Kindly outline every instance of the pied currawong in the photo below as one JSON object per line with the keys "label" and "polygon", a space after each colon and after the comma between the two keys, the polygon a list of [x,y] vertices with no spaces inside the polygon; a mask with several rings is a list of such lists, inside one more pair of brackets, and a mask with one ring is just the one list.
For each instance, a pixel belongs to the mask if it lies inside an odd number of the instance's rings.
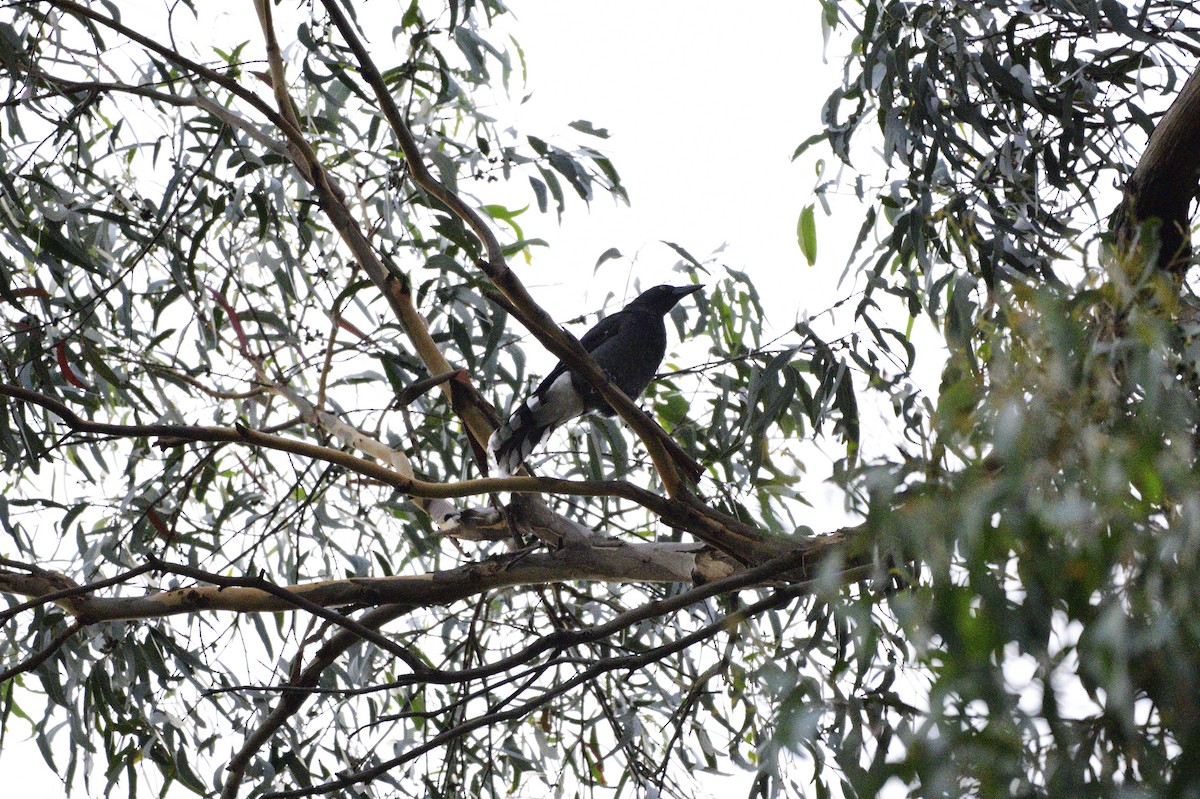
{"label": "pied currawong", "polygon": [[[615,385],[631,398],[637,398],[648,387],[664,357],[666,349],[665,315],[683,298],[699,290],[701,286],[678,287],[659,285],[645,291],[619,311],[601,320],[581,338],[580,342]],[[510,417],[493,435],[489,443],[501,473],[512,475],[540,443],[556,428],[569,420],[590,412],[612,416],[615,412],[593,387],[559,363]]]}

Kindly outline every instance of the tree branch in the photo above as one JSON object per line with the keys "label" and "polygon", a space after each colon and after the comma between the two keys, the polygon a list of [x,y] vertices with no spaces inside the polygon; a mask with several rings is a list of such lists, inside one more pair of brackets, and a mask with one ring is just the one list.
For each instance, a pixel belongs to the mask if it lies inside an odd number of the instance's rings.
{"label": "tree branch", "polygon": [[[321,163],[298,125],[290,121],[295,119],[282,62],[272,25],[270,3],[265,0],[255,0],[267,46],[275,95],[282,117],[289,120],[288,124],[281,127],[303,165],[302,171],[315,189],[322,209],[374,284],[387,300],[431,375],[453,370],[433,341],[423,320],[413,312],[409,313],[394,288],[396,274],[384,265],[346,204],[345,195]],[[472,402],[464,406],[455,406],[451,387],[443,383],[442,388],[447,400],[462,420],[468,434],[478,444],[487,441],[495,427],[484,408],[491,408],[477,391],[471,394]]]}
{"label": "tree branch", "polygon": [[559,326],[536,302],[508,266],[499,240],[481,215],[437,179],[428,168],[416,141],[392,94],[351,23],[335,0],[323,0],[324,6],[357,60],[361,74],[370,86],[404,153],[414,183],[442,203],[469,227],[483,244],[488,257],[478,265],[511,303],[517,317],[544,346],[596,389],[645,444],[669,496],[676,497],[687,492],[676,466],[677,461],[694,483],[699,479],[698,466],[658,424],[617,387],[572,334]]}
{"label": "tree branch", "polygon": [[[34,575],[17,575],[0,571],[0,592],[36,597],[0,612],[0,624],[6,623],[20,613],[50,603],[92,593],[97,590],[121,584],[154,569],[150,563],[144,565],[123,572],[111,578],[56,590],[53,585],[69,583],[69,580],[61,575],[51,573],[44,576]],[[15,565],[5,559],[0,559],[0,567],[11,567]]]}
{"label": "tree branch", "polygon": [[[235,799],[247,768],[254,755],[303,705],[308,696],[301,693],[290,693],[281,697],[278,703],[255,730],[247,736],[242,746],[230,761],[227,778],[220,794],[221,799]],[[314,686],[323,672],[347,649],[359,640],[357,636],[345,630],[340,630],[329,638],[314,656],[310,664],[291,680],[291,685],[297,687]],[[394,605],[378,608],[365,614],[359,621],[365,627],[377,629],[386,623],[409,613],[416,605]]]}
{"label": "tree branch", "polygon": [[[242,86],[234,79],[188,58],[176,51],[126,26],[117,20],[71,0],[49,0],[48,5],[90,20],[123,36],[211,83],[218,85],[244,101],[261,113],[278,128],[287,132],[288,122],[278,114],[258,95]],[[22,5],[36,6],[40,3],[27,2]]]}
{"label": "tree branch", "polygon": [[1151,134],[1146,149],[1124,187],[1122,200],[1109,222],[1117,242],[1118,251],[1124,253],[1137,244],[1143,224],[1153,218],[1160,221],[1156,267],[1164,272],[1182,277],[1189,265],[1192,252],[1190,210],[1200,179],[1200,69],[1190,77]]}
{"label": "tree branch", "polygon": [[[431,670],[420,674],[402,675],[384,685],[353,689],[332,689],[320,692],[349,696],[381,690],[392,690],[413,685],[464,683],[487,678],[523,665],[548,652],[558,653],[570,648],[609,639],[634,625],[653,619],[671,615],[710,598],[764,585],[784,575],[801,576],[800,583],[815,579],[811,565],[806,566],[800,553],[791,553],[760,566],[744,570],[723,579],[699,585],[665,599],[651,601],[620,613],[605,623],[577,630],[556,630],[527,645],[517,652],[494,662],[473,668],[454,671]],[[847,583],[869,575],[873,565],[858,565],[841,574]],[[224,688],[209,693],[227,692],[236,689]]]}
{"label": "tree branch", "polygon": [[126,425],[95,422],[83,419],[61,401],[20,387],[0,382],[0,394],[45,408],[55,414],[76,431],[115,436],[160,438],[160,446],[170,446],[179,442],[231,442],[281,451],[337,465],[390,486],[411,496],[447,499],[475,496],[499,491],[589,496],[607,496],[627,499],[651,511],[671,526],[686,530],[705,542],[748,564],[762,563],[796,548],[813,553],[837,542],[832,540],[794,541],[774,536],[709,507],[690,496],[684,501],[673,501],[624,481],[581,481],[521,476],[502,478],[483,478],[452,483],[431,483],[402,475],[380,464],[337,449],[269,434],[240,425],[233,427],[170,425]]}
{"label": "tree branch", "polygon": [[[531,700],[508,710],[491,712],[462,723],[441,733],[396,757],[379,764],[322,784],[300,789],[267,793],[263,799],[292,799],[319,794],[328,794],[375,779],[392,770],[479,728],[521,718],[571,690],[612,671],[634,671],[709,638],[763,612],[782,607],[795,598],[811,591],[814,580],[804,580],[780,588],[764,599],[723,616],[718,620],[673,641],[635,655],[608,658],[584,670],[568,680],[558,684]],[[853,571],[856,580],[869,575],[871,567],[857,567]]]}
{"label": "tree branch", "polygon": [[[275,80],[274,84],[283,112],[277,112],[261,98],[230,77],[208,68],[137,32],[114,19],[70,0],[51,0],[53,6],[92,21],[126,37],[183,69],[223,88],[249,104],[282,132],[288,143],[286,150],[290,159],[305,180],[312,185],[322,209],[371,280],[389,302],[419,352],[428,352],[427,329],[409,326],[388,285],[391,272],[380,260],[345,203],[345,194],[326,171],[294,120],[283,81]],[[470,393],[472,402],[467,408],[457,408],[469,435],[479,442],[487,442],[494,427],[483,408],[488,406],[477,390]],[[443,358],[440,364],[425,363],[431,374],[439,374],[449,370],[438,366],[447,365]],[[452,402],[451,388],[443,386],[448,402]],[[273,33],[267,32],[270,41],[274,41]],[[266,9],[268,23],[270,9]]]}
{"label": "tree branch", "polygon": [[[783,603],[808,591],[812,584],[812,566],[803,552],[793,552],[772,562],[696,588],[672,598],[643,605],[591,630],[554,633],[531,645],[521,654],[530,657],[551,648],[600,639],[639,621],[672,612],[709,597],[738,590],[774,577],[807,574],[806,579],[777,591],[772,597],[736,612],[666,647],[660,647],[643,655],[648,662],[684,648],[750,616]],[[287,720],[302,707],[309,694],[301,689],[315,686],[321,674],[341,652],[356,641],[343,631],[328,641],[280,699],[275,708],[247,740],[231,762],[229,779],[222,790],[221,799],[235,799],[238,787],[253,756]],[[621,668],[637,668],[636,657],[606,661],[530,703],[502,714],[491,714],[458,726],[411,751],[368,772],[361,772],[345,779],[348,786],[369,779],[482,726],[511,718],[517,718],[545,704],[556,696],[605,672]],[[364,625],[378,626],[408,612],[413,605],[397,605],[380,608],[362,619]],[[877,566],[869,564],[848,568],[842,575],[846,581],[865,579]],[[515,662],[511,657],[498,662],[506,666]],[[492,672],[494,665],[481,668]],[[279,796],[293,795],[286,791]]]}
{"label": "tree branch", "polygon": [[[507,554],[449,570],[419,575],[351,578],[278,586],[257,578],[225,577],[150,557],[146,566],[113,579],[78,587],[61,575],[20,575],[0,570],[0,592],[38,597],[25,608],[53,601],[84,623],[155,618],[205,611],[249,613],[306,610],[369,638],[363,629],[325,608],[370,605],[409,604],[415,606],[445,605],[496,588],[582,580],[638,583],[649,582],[691,582],[696,544],[640,542],[632,543],[605,538],[592,543],[577,543],[552,552]],[[140,596],[100,597],[92,595],[97,587],[125,581],[130,575],[152,570],[179,574],[214,584],[175,589]],[[369,639],[391,652],[390,641]],[[408,653],[392,652],[407,659]]]}

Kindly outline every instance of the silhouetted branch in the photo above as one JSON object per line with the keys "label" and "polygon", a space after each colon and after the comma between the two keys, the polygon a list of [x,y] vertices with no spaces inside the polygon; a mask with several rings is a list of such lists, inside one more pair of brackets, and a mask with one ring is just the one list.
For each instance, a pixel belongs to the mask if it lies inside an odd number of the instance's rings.
{"label": "silhouetted branch", "polygon": [[74,620],[67,629],[60,633],[44,648],[23,661],[5,670],[0,672],[0,685],[17,676],[35,669],[47,660],[56,652],[72,637],[83,629],[85,625],[77,620]]}

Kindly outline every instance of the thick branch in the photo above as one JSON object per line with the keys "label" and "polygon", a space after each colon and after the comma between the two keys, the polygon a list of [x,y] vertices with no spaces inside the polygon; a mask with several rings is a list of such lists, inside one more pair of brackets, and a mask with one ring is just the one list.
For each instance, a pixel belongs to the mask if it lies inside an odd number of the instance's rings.
{"label": "thick branch", "polygon": [[1159,219],[1159,248],[1156,265],[1161,270],[1179,276],[1186,272],[1191,257],[1190,222],[1190,206],[1197,193],[1200,176],[1200,71],[1196,71],[1186,83],[1167,112],[1155,127],[1146,149],[1124,188],[1122,201],[1109,223],[1122,253],[1138,243],[1138,235],[1146,221]]}
{"label": "thick branch", "polygon": [[[599,625],[577,629],[560,629],[545,635],[504,658],[472,668],[446,671],[433,670],[420,674],[401,675],[383,685],[352,689],[333,689],[341,696],[416,685],[465,683],[490,677],[529,664],[546,653],[559,653],[570,648],[606,640],[641,622],[669,616],[710,598],[764,585],[786,574],[807,586],[807,581],[814,578],[813,568],[805,566],[800,553],[792,553],[751,569],[745,569],[716,581],[704,583],[664,599],[649,601],[625,611]],[[855,567],[844,572],[842,578],[849,582],[868,576],[874,565]],[[226,688],[221,691],[236,691],[242,688]]]}
{"label": "thick branch", "polygon": [[[634,671],[709,638],[761,613],[785,606],[794,599],[812,591],[812,580],[801,580],[777,589],[764,599],[732,612],[701,628],[670,642],[633,655],[605,658],[526,702],[506,710],[495,710],[459,724],[389,760],[316,786],[265,794],[272,799],[291,799],[320,794],[328,794],[378,778],[389,771],[414,760],[465,735],[473,730],[524,717],[558,697],[607,673],[614,671]],[[788,571],[794,564],[786,557],[777,561],[706,587],[713,595],[751,584],[740,582],[753,574],[758,579]],[[848,580],[862,579],[869,575],[871,567],[862,565],[845,574]]]}
{"label": "thick branch", "polygon": [[[70,580],[59,574],[47,572],[25,574],[0,571],[0,592],[36,597],[28,601],[11,607],[0,613],[0,624],[5,623],[20,613],[50,603],[92,593],[100,589],[128,582],[134,578],[153,569],[151,565],[145,564],[110,578],[81,585],[71,585]],[[0,567],[29,568],[24,564],[16,564],[0,557]]]}
{"label": "thick branch", "polygon": [[304,609],[340,624],[345,623],[361,636],[366,634],[349,620],[330,617],[329,607],[398,604],[418,606],[445,605],[495,588],[583,580],[638,583],[647,582],[690,582],[697,545],[672,543],[631,543],[602,538],[594,544],[569,546],[557,551],[506,555],[453,569],[421,575],[378,578],[349,578],[284,586],[267,586],[255,579],[227,578],[193,571],[168,563],[154,563],[154,569],[189,575],[215,585],[188,587],[139,596],[101,597],[62,587],[66,580],[0,571],[0,592],[44,598],[53,592],[55,602],[84,623],[153,618],[204,611],[228,611],[241,613],[282,612]]}
{"label": "thick branch", "polygon": [[[809,591],[814,572],[804,553],[793,552],[769,563],[696,588],[671,598],[646,604],[591,630],[561,631],[545,637],[514,656],[479,669],[479,674],[492,673],[549,650],[600,639],[639,621],[673,612],[712,596],[739,590],[785,575],[798,582],[778,590],[766,599],[728,615],[698,631],[637,656],[607,659],[530,702],[507,711],[493,713],[465,722],[377,768],[348,776],[328,785],[350,785],[370,779],[478,728],[501,720],[521,717],[554,698],[608,671],[637,668],[640,662],[649,662],[686,647],[757,613],[779,606]],[[252,757],[303,705],[310,694],[302,690],[292,690],[283,694],[276,706],[260,726],[253,732],[231,762],[230,775],[221,794],[222,799],[233,799]],[[300,689],[314,687],[323,671],[355,640],[342,631],[328,641],[304,670],[288,687]],[[378,609],[361,620],[363,625],[378,626],[408,612],[411,606],[398,605]],[[842,574],[846,581],[866,579],[875,567],[871,564],[852,567]],[[279,796],[304,795],[286,791]],[[470,672],[461,675],[465,680]]]}

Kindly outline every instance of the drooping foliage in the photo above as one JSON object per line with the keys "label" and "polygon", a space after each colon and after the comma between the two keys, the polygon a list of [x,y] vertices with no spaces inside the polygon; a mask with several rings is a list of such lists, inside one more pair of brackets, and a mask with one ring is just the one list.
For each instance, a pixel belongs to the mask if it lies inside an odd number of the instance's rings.
{"label": "drooping foliage", "polygon": [[[870,203],[860,243],[879,230],[878,244],[860,249],[866,296],[856,313],[865,322],[895,304],[932,319],[943,331],[947,358],[936,394],[901,416],[912,442],[902,457],[865,464],[856,476],[873,489],[868,520],[880,544],[911,564],[914,585],[887,601],[909,654],[926,667],[920,703],[907,705],[899,669],[885,714],[860,718],[879,732],[860,773],[838,756],[856,795],[867,795],[890,779],[920,796],[997,795],[1055,796],[1184,795],[1194,784],[1196,638],[1194,572],[1197,407],[1193,296],[1176,265],[1162,270],[1158,254],[1187,246],[1171,219],[1113,217],[1146,141],[1194,69],[1197,19],[1186,4],[1077,3],[869,3],[853,8],[826,3],[826,20],[856,33],[844,84],[825,105],[826,132],[813,138],[863,174],[856,185]],[[1195,176],[1183,169],[1161,181],[1194,196]],[[1194,112],[1167,136],[1196,129]],[[863,156],[880,141],[883,167]],[[867,625],[861,658],[871,646],[875,633]]]}

